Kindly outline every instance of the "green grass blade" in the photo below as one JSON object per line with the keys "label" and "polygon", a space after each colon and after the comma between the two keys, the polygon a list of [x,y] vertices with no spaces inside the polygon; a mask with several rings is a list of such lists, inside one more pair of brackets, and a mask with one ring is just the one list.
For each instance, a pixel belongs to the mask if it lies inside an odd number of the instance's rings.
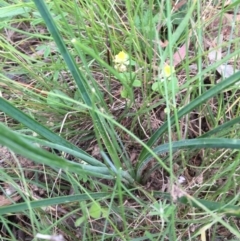
{"label": "green grass blade", "polygon": [[197,138],[205,138],[213,135],[217,133],[219,133],[223,130],[225,131],[229,128],[236,124],[240,123],[240,117],[238,117],[233,119],[229,121],[228,121],[221,125],[220,125],[204,134]]}
{"label": "green grass blade", "polygon": [[[190,7],[186,13],[186,16],[184,17],[179,25],[172,35],[171,38],[171,46],[169,46],[170,48],[178,41],[180,37],[186,29],[188,27],[188,23],[191,17],[193,12],[195,9],[195,8],[197,1],[193,1],[193,2]],[[171,16],[172,15],[168,16],[171,17]]]}
{"label": "green grass blade", "polygon": [[[172,142],[172,150],[175,151],[186,148],[190,149],[209,148],[214,148],[235,149],[240,149],[240,139],[236,139],[218,138],[219,139],[213,138],[203,138],[199,139],[194,139]],[[143,161],[139,161],[139,163],[137,167],[137,180],[141,180],[143,170],[145,169],[147,165],[152,159],[152,155],[148,154]],[[158,155],[169,151],[169,143],[168,143],[161,145],[153,149],[153,152]]]}
{"label": "green grass blade", "polygon": [[9,4],[8,6],[0,7],[0,19],[7,18],[11,18],[28,13],[31,11],[31,7],[33,7],[32,3],[22,3],[18,4]]}
{"label": "green grass blade", "polygon": [[[217,84],[217,85],[210,89],[200,96],[199,96],[194,100],[184,107],[177,113],[178,119],[179,119],[190,112],[192,110],[203,103],[217,94],[233,85],[238,81],[240,80],[240,72],[237,72],[231,76],[223,81]],[[167,129],[168,127],[168,121],[173,125],[175,123],[175,119],[174,115],[171,119],[166,122],[153,134],[147,143],[147,144],[150,148],[161,136]],[[143,160],[147,154],[147,150],[143,149],[140,155],[139,160]]]}
{"label": "green grass blade", "polygon": [[32,209],[37,208],[46,207],[54,205],[64,204],[74,202],[78,202],[90,200],[94,200],[107,198],[110,196],[109,193],[100,192],[98,193],[93,193],[83,194],[71,195],[59,197],[54,197],[52,198],[35,201],[27,202],[16,204],[11,205],[3,207],[0,207],[0,215],[4,215],[14,213],[21,213],[31,208]]}
{"label": "green grass blade", "polygon": [[79,69],[66,47],[66,46],[62,38],[58,29],[55,24],[53,19],[50,13],[47,8],[46,4],[41,0],[34,0],[34,2],[45,22],[53,38],[59,49],[59,50],[65,61],[69,70],[74,78],[84,101],[88,106],[92,106],[92,102],[90,97],[88,93],[87,87],[86,80],[79,70]]}
{"label": "green grass blade", "polygon": [[[0,110],[4,112],[27,127],[45,138],[50,141],[56,144],[67,147],[84,155],[89,156],[91,156],[85,152],[72,144],[61,137],[55,134],[51,131],[34,120],[21,111],[16,108],[8,102],[2,98],[0,98]],[[106,166],[97,160],[91,157],[91,159],[85,160],[83,160],[92,165],[99,166],[104,166],[102,167]]]}

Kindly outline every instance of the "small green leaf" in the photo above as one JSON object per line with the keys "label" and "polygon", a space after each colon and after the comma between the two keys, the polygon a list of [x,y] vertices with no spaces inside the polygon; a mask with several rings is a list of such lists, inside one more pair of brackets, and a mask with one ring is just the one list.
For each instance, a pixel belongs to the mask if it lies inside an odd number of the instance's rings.
{"label": "small green leaf", "polygon": [[98,202],[94,202],[91,206],[89,210],[89,213],[91,217],[97,219],[101,217],[101,214],[102,212],[100,204]]}
{"label": "small green leaf", "polygon": [[127,73],[119,73],[119,75],[124,82],[124,83],[128,83],[129,81],[129,74]]}
{"label": "small green leaf", "polygon": [[75,227],[79,227],[85,220],[86,222],[86,218],[83,216],[79,218],[75,221]]}
{"label": "small green leaf", "polygon": [[132,86],[137,87],[141,87],[142,83],[140,80],[135,79],[132,85]]}
{"label": "small green leaf", "polygon": [[121,97],[124,98],[128,98],[128,90],[127,92],[126,88],[123,88],[121,91]]}
{"label": "small green leaf", "polygon": [[[174,94],[179,88],[178,83],[178,79],[175,77],[170,77],[166,80],[167,82],[167,89],[169,94],[173,92],[173,85],[174,87]],[[152,90],[155,91],[160,92],[158,93],[163,93],[164,87],[163,79],[159,80],[158,81],[153,83],[152,86]]]}
{"label": "small green leaf", "polygon": [[177,92],[179,88],[178,85],[178,79],[175,77],[169,77],[167,81],[167,86],[168,94],[175,93]]}
{"label": "small green leaf", "polygon": [[152,90],[155,91],[160,91],[162,89],[163,83],[159,81],[158,82],[154,82],[152,85]]}
{"label": "small green leaf", "polygon": [[107,218],[109,214],[109,210],[108,209],[104,209],[104,208],[100,211],[102,211],[102,217],[106,218],[106,216]]}

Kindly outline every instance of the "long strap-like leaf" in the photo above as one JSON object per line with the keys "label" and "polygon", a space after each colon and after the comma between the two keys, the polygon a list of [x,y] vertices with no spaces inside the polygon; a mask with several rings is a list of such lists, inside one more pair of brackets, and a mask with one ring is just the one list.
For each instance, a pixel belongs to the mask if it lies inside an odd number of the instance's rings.
{"label": "long strap-like leaf", "polygon": [[[36,5],[48,28],[64,59],[66,63],[68,68],[72,75],[78,87],[84,103],[93,108],[90,112],[94,124],[95,132],[101,138],[104,143],[106,149],[112,160],[117,167],[121,167],[121,165],[116,148],[113,143],[115,139],[110,137],[114,132],[112,125],[96,113],[93,109],[98,107],[93,102],[89,93],[91,91],[88,83],[86,79],[81,73],[78,67],[66,47],[59,31],[46,5],[43,0],[34,0],[35,5]],[[115,145],[117,144],[115,141]],[[116,140],[116,135],[115,138]]]}
{"label": "long strap-like leaf", "polygon": [[66,47],[57,27],[56,26],[50,13],[44,1],[38,0],[34,0],[35,4],[47,25],[48,28],[54,40],[58,47],[60,52],[64,59],[67,65],[69,70],[73,76],[79,89],[85,104],[89,105],[87,106],[92,106],[91,98],[90,97],[88,93],[86,80],[79,70],[79,69]]}
{"label": "long strap-like leaf", "polygon": [[[36,121],[21,111],[16,108],[7,101],[0,97],[0,110],[4,112],[8,115],[10,116],[38,134],[43,137],[52,142],[69,148],[87,156],[91,156],[90,155],[74,145],[67,141],[63,138],[57,135],[51,131],[47,128],[40,124]],[[96,166],[101,166],[105,167],[105,165],[92,157],[91,159],[83,160],[90,164]]]}
{"label": "long strap-like leaf", "polygon": [[[173,142],[171,143],[172,147],[172,150],[175,151],[179,149],[185,149],[183,148],[189,149],[210,148],[215,148],[236,149],[240,149],[240,139],[215,138],[216,139],[210,138],[203,138],[199,139],[195,139],[185,140]],[[143,171],[151,160],[153,156],[149,154],[145,156],[144,160],[139,161],[137,168],[137,179],[138,181],[142,178],[141,177]],[[153,152],[158,155],[169,151],[169,143],[165,143],[167,144],[160,145],[157,147],[153,149]]]}
{"label": "long strap-like leaf", "polygon": [[76,162],[69,161],[65,159],[44,150],[31,143],[16,133],[12,131],[8,128],[2,124],[0,124],[0,145],[6,146],[14,152],[30,159],[36,162],[43,164],[48,165],[54,168],[59,168],[69,172],[76,173],[80,175],[86,175],[86,174],[103,178],[108,178],[112,179],[113,175],[109,172],[111,171],[106,167],[95,166],[89,165],[80,164]]}
{"label": "long strap-like leaf", "polygon": [[231,119],[231,120],[226,122],[221,125],[219,125],[215,128],[207,132],[199,137],[197,138],[201,139],[199,138],[204,138],[209,137],[215,134],[220,133],[224,130],[225,131],[229,128],[236,124],[239,124],[240,122],[240,117],[235,117],[237,118]]}
{"label": "long strap-like leaf", "polygon": [[8,206],[2,207],[0,207],[0,215],[8,214],[13,213],[20,213],[25,211],[29,209],[30,208],[38,208],[50,206],[54,205],[65,204],[73,202],[78,202],[85,201],[90,200],[88,201],[108,198],[111,194],[102,192],[103,193],[93,193],[83,194],[71,195],[59,197],[54,197],[46,199],[28,202],[21,203],[17,204],[13,204]]}

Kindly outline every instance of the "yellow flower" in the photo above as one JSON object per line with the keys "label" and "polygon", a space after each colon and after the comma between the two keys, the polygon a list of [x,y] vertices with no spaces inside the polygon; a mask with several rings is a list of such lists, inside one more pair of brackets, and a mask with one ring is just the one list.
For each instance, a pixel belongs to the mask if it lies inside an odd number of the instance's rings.
{"label": "yellow flower", "polygon": [[128,54],[127,54],[123,51],[120,52],[114,57],[113,62],[115,63],[114,68],[120,72],[125,72],[127,69],[128,64],[129,66],[129,58]]}
{"label": "yellow flower", "polygon": [[166,64],[163,69],[163,73],[165,77],[169,77],[175,72],[174,68]]}
{"label": "yellow flower", "polygon": [[129,58],[128,54],[127,54],[123,51],[122,51],[118,53],[114,58],[113,62],[116,63],[127,65],[129,65]]}

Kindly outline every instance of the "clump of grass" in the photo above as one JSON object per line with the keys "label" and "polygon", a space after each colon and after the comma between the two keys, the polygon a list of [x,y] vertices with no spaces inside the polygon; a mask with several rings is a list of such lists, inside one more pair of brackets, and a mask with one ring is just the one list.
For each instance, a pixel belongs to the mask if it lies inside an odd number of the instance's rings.
{"label": "clump of grass", "polygon": [[[227,77],[215,72],[229,61],[236,71],[239,65],[235,57],[238,53],[237,43],[239,39],[231,26],[231,37],[223,42],[219,40],[224,32],[212,33],[207,23],[208,15],[196,1],[171,4],[165,1],[134,1],[116,2],[86,1],[64,2],[60,0],[46,4],[40,0],[29,3],[4,2],[0,9],[3,13],[1,25],[1,90],[0,107],[1,112],[0,144],[9,148],[6,156],[6,149],[1,147],[0,151],[8,158],[2,159],[0,212],[1,216],[1,234],[4,238],[14,240],[51,236],[73,240],[85,239],[98,240],[188,240],[229,237],[239,238],[238,227],[235,217],[239,216],[238,201],[238,174],[240,142],[238,138],[238,90],[239,72],[233,73]],[[215,8],[216,18],[224,18],[229,10],[234,10],[237,3],[217,5],[205,2],[206,9]],[[209,54],[217,49],[227,49],[228,53],[208,64]],[[209,35],[216,46],[209,45]],[[226,29],[223,21],[219,29]],[[222,80],[213,79],[220,75]]]}

